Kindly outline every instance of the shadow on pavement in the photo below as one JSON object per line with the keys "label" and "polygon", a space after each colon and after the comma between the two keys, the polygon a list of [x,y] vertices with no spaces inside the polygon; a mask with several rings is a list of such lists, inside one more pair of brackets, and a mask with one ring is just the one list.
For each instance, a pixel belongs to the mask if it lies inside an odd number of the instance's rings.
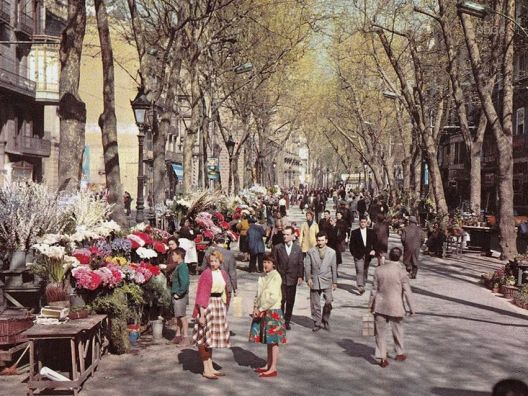
{"label": "shadow on pavement", "polygon": [[467,390],[452,388],[435,387],[431,389],[431,394],[435,395],[444,396],[489,396],[490,394],[489,392],[477,391]]}
{"label": "shadow on pavement", "polygon": [[294,323],[306,328],[311,329],[314,327],[314,321],[310,318],[305,316],[293,315],[291,321]]}
{"label": "shadow on pavement", "polygon": [[376,366],[377,362],[373,356],[375,353],[374,347],[358,343],[350,339],[344,339],[336,343],[341,347],[345,349],[345,353],[353,357],[360,357],[372,364]]}
{"label": "shadow on pavement", "polygon": [[500,314],[517,318],[521,319],[528,320],[528,316],[516,313],[502,309],[489,306],[460,299],[439,294],[423,289],[413,286],[413,293],[435,298],[436,298],[461,304],[469,306],[480,309],[491,311]]}
{"label": "shadow on pavement", "polygon": [[427,312],[420,312],[419,315],[422,316],[426,316],[439,317],[465,320],[479,322],[492,324],[509,327],[513,326],[525,328],[528,328],[528,324],[506,323],[499,322],[481,319],[473,318],[465,316],[448,315],[444,314],[438,314]]}
{"label": "shadow on pavement", "polygon": [[[244,349],[240,347],[232,347],[231,349],[233,353],[234,359],[240,367],[241,366],[250,367],[254,369],[258,367],[262,367],[267,361],[259,357],[250,351]],[[265,349],[263,349],[263,350],[265,354]]]}
{"label": "shadow on pavement", "polygon": [[357,295],[359,295],[358,289],[354,286],[349,284],[346,284],[338,283],[337,286],[338,289],[341,289],[347,291],[352,294]]}
{"label": "shadow on pavement", "polygon": [[195,374],[201,374],[203,371],[203,366],[198,354],[198,351],[193,349],[183,349],[178,355],[178,360],[181,365],[184,371],[189,371]]}

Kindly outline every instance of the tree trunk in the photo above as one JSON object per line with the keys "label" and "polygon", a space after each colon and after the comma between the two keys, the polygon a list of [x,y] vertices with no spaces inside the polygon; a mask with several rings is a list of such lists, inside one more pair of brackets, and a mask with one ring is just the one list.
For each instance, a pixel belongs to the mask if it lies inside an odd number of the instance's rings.
{"label": "tree trunk", "polygon": [[114,205],[111,215],[111,218],[123,227],[128,226],[128,221],[124,211],[123,190],[120,177],[120,172],[115,105],[114,74],[113,55],[106,8],[103,0],[95,0],[96,16],[100,42],[104,84],[103,85],[103,105],[104,109],[99,118],[99,124],[102,134],[103,155],[105,167],[106,186],[108,191],[108,202]]}
{"label": "tree trunk", "polygon": [[431,137],[427,136],[426,137],[427,162],[429,171],[429,185],[433,190],[434,198],[436,202],[436,209],[437,213],[442,214],[448,214],[448,210],[444,192],[443,183],[437,157],[437,151],[434,142]]}
{"label": "tree trunk", "polygon": [[237,195],[240,190],[240,178],[238,168],[239,158],[239,154],[235,154],[234,156],[233,154],[232,167],[232,176],[233,186],[232,195]]}
{"label": "tree trunk", "polygon": [[60,120],[59,164],[58,168],[59,182],[59,190],[74,191],[79,190],[82,171],[82,162],[85,140],[86,107],[84,102],[80,98],[78,90],[79,86],[82,49],[86,24],[86,11],[85,0],[68,0],[68,21],[62,35],[60,46],[60,57],[61,69],[59,85],[59,104],[58,113]]}
{"label": "tree trunk", "polygon": [[411,160],[410,158],[406,158],[402,161],[403,187],[403,192],[407,192],[411,191]]}
{"label": "tree trunk", "polygon": [[496,137],[499,157],[498,193],[499,197],[499,217],[500,243],[503,258],[512,260],[517,252],[516,243],[516,238],[514,222],[513,193],[513,168],[512,137],[502,133]]}
{"label": "tree trunk", "polygon": [[481,205],[481,164],[482,146],[482,142],[473,142],[471,146],[471,151],[470,155],[471,159],[470,172],[470,205],[471,209],[475,214],[480,215]]}
{"label": "tree trunk", "polygon": [[[169,132],[170,128],[171,111],[172,105],[169,108],[168,104],[166,108],[164,105],[160,119],[159,125],[153,129],[153,135],[152,140],[153,146],[153,186],[152,190],[153,196],[153,200],[152,200],[154,208],[158,205],[164,203],[168,183],[166,157],[166,138]],[[157,121],[153,121],[154,125]]]}
{"label": "tree trunk", "polygon": [[174,107],[177,87],[179,82],[181,67],[181,61],[177,60],[173,65],[169,79],[169,84],[163,87],[165,93],[158,102],[158,106],[161,110],[159,126],[156,124],[156,120],[153,121],[154,130],[153,141],[153,202],[154,206],[164,203],[165,194],[169,189],[169,182],[167,172],[166,149],[166,141],[170,131],[172,115],[174,114]]}
{"label": "tree trunk", "polygon": [[184,193],[190,193],[192,188],[193,154],[193,150],[201,123],[201,117],[202,113],[201,108],[201,95],[198,77],[198,72],[196,69],[196,65],[190,67],[190,69],[191,101],[191,115],[190,124],[186,129],[186,134],[184,142],[183,160],[184,166],[183,189]]}
{"label": "tree trunk", "polygon": [[416,147],[412,157],[411,168],[411,187],[410,191],[413,198],[419,199],[422,192],[421,190],[422,178],[422,154],[420,148]]}
{"label": "tree trunk", "polygon": [[[513,160],[512,137],[513,85],[513,27],[510,20],[505,19],[500,31],[501,35],[500,40],[502,47],[501,53],[495,58],[501,60],[501,70],[503,77],[504,95],[501,112],[497,110],[493,101],[491,90],[486,90],[487,77],[484,73],[485,68],[481,67],[482,61],[473,23],[467,15],[459,14],[462,24],[471,64],[483,110],[495,136],[498,153],[498,170],[499,220],[500,242],[503,259],[513,259],[516,253],[516,237],[513,213]],[[514,19],[514,0],[507,0],[499,2],[497,6],[506,5],[506,14],[510,19]],[[498,115],[502,113],[502,120]]]}

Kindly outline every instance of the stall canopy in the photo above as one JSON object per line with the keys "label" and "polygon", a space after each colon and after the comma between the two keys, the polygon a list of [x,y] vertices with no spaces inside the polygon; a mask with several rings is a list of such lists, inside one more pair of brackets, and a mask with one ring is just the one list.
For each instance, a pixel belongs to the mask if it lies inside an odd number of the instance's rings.
{"label": "stall canopy", "polygon": [[183,176],[184,170],[183,165],[180,163],[173,163],[172,166],[172,168],[179,181],[183,180]]}

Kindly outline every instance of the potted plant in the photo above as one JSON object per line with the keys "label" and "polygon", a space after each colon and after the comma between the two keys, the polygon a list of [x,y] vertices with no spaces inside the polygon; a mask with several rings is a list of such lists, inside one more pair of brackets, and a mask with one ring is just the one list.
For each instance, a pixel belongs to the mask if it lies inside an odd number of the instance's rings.
{"label": "potted plant", "polygon": [[514,277],[510,275],[504,278],[504,282],[501,286],[501,292],[504,296],[505,298],[509,299],[513,298],[513,295],[516,290],[517,292],[517,288],[515,286],[515,277]]}
{"label": "potted plant", "polygon": [[496,294],[499,293],[500,289],[500,285],[499,282],[495,282],[492,287],[492,293]]}
{"label": "potted plant", "polygon": [[67,277],[70,268],[75,262],[79,263],[77,259],[73,257],[65,255],[65,248],[61,246],[54,246],[42,243],[33,246],[37,254],[35,262],[31,268],[33,272],[47,280],[47,284],[45,290],[45,294],[47,303],[52,306],[69,307],[69,297]]}

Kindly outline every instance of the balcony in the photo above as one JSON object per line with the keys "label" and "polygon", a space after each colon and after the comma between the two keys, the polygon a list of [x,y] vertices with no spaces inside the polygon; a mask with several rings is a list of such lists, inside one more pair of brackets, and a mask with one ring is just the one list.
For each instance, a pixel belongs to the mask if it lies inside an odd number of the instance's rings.
{"label": "balcony", "polygon": [[35,95],[36,85],[35,81],[33,81],[19,74],[21,74],[8,69],[5,65],[0,65],[0,86],[5,88],[19,93],[23,95],[34,97]]}
{"label": "balcony", "polygon": [[[39,102],[54,103],[58,103],[59,99],[59,76],[60,72],[59,51],[59,44],[44,44],[42,45],[34,45],[31,49],[28,61],[30,71],[30,75],[35,77],[36,83],[36,87],[35,100]],[[34,40],[36,37],[45,39],[47,37],[41,36],[33,36]]]}
{"label": "balcony", "polygon": [[0,23],[4,23],[9,24],[10,22],[10,18],[11,4],[9,1],[5,0],[0,0]]}
{"label": "balcony", "polygon": [[30,136],[25,136],[19,135],[15,137],[12,136],[8,137],[6,148],[6,152],[11,154],[22,155],[37,157],[49,157],[51,153],[51,140]]}
{"label": "balcony", "polygon": [[21,10],[18,14],[18,18],[17,23],[15,27],[15,31],[21,33],[22,33],[28,36],[32,36],[34,32],[34,21],[33,16],[29,14],[22,11]]}

